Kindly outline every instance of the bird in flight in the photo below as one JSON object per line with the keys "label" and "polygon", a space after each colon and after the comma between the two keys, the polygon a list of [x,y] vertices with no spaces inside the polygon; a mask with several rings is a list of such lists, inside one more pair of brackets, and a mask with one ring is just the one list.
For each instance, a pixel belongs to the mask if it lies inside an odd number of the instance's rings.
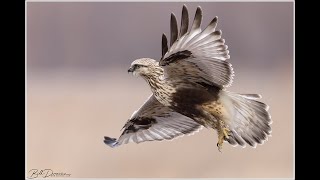
{"label": "bird in flight", "polygon": [[225,88],[231,86],[234,74],[233,68],[230,63],[226,61],[230,58],[228,48],[222,36],[221,30],[216,30],[218,17],[215,17],[204,30],[201,30],[202,12],[200,5],[197,8],[193,22],[189,31],[189,18],[187,6],[185,4],[182,9],[180,32],[178,29],[177,21],[175,15],[171,13],[170,34],[170,40],[169,45],[165,34],[162,35],[162,58],[158,61],[148,58],[143,58],[133,61],[128,71],[134,75],[142,77],[150,86],[152,93],[142,106],[132,114],[131,118],[125,123],[122,133],[118,139],[105,136],[104,143],[111,147],[116,147],[131,142],[139,143],[147,141],[154,141],[171,140],[180,136],[193,134],[204,127],[216,130],[218,135],[217,146],[220,152],[224,141],[234,146],[239,145],[243,147],[247,144],[253,147],[264,142],[271,133],[271,117],[268,111],[268,105],[257,100],[262,97],[257,94],[240,94],[227,91]]}

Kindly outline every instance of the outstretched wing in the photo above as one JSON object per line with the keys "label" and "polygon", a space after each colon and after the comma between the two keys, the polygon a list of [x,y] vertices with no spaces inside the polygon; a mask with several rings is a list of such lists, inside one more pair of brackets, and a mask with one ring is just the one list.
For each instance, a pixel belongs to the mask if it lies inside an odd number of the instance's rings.
{"label": "outstretched wing", "polygon": [[118,140],[114,138],[105,137],[104,142],[111,147],[117,146],[131,142],[140,143],[146,141],[161,141],[165,139],[170,140],[182,135],[191,134],[200,130],[202,126],[194,121],[194,120],[174,111],[167,107],[162,105],[152,94],[148,99],[142,106],[139,110],[135,111],[132,116],[123,127],[124,129],[121,135]]}
{"label": "outstretched wing", "polygon": [[220,87],[227,87],[231,85],[234,73],[230,63],[224,61],[230,58],[228,48],[225,44],[225,40],[221,38],[222,30],[216,30],[217,21],[217,17],[214,18],[206,28],[202,31],[200,27],[202,19],[202,11],[200,7],[197,8],[194,20],[191,28],[189,32],[188,31],[189,20],[187,7],[184,4],[182,11],[182,15],[180,33],[178,34],[177,20],[173,12],[171,15],[171,21],[170,28],[171,34],[170,43],[170,47],[168,50],[167,38],[165,34],[162,35],[162,57],[159,63],[164,69],[165,77],[173,79],[175,78],[214,85]]}

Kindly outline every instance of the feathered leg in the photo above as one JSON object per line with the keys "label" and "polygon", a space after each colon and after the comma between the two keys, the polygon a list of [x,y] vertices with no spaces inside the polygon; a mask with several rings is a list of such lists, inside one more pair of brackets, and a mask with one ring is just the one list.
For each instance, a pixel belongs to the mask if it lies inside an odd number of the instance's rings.
{"label": "feathered leg", "polygon": [[226,127],[224,122],[221,120],[219,120],[217,131],[218,131],[218,141],[217,146],[219,151],[221,152],[222,147],[223,143],[223,141],[229,139],[229,136],[231,131]]}
{"label": "feathered leg", "polygon": [[207,125],[212,128],[216,130],[217,130],[218,135],[218,139],[217,146],[219,151],[221,152],[223,142],[225,141],[223,140],[228,140],[231,132],[229,128],[225,125],[225,123],[222,119],[227,117],[225,117],[226,111],[225,113],[224,106],[219,102],[211,102],[206,104],[205,104],[202,106],[207,117],[208,117],[209,121],[206,122]]}

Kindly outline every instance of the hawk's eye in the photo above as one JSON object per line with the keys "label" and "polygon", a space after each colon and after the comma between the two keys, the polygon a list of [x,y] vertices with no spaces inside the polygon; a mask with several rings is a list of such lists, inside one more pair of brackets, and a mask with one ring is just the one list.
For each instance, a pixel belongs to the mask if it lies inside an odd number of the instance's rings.
{"label": "hawk's eye", "polygon": [[135,70],[139,68],[139,65],[135,64],[133,67],[134,71]]}
{"label": "hawk's eye", "polygon": [[133,65],[136,66],[134,68],[146,67],[146,66],[138,64]]}

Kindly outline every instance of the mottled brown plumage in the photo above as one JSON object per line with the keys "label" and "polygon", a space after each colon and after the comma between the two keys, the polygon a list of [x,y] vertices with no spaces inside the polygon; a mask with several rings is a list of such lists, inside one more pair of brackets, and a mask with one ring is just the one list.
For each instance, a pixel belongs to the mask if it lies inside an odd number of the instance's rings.
{"label": "mottled brown plumage", "polygon": [[141,143],[140,142],[165,139],[169,140],[179,136],[192,133],[198,130],[202,127],[212,128],[218,131],[218,142],[217,144],[220,151],[223,141],[228,141],[232,145],[238,145],[245,146],[246,143],[254,147],[258,144],[262,144],[271,132],[271,118],[268,112],[268,105],[258,101],[261,95],[253,94],[239,94],[226,91],[225,88],[231,85],[234,74],[230,63],[226,61],[230,58],[228,48],[225,44],[225,40],[221,38],[222,32],[216,29],[218,19],[215,17],[203,31],[201,31],[202,11],[198,6],[190,31],[188,31],[188,27],[189,20],[187,7],[183,5],[180,33],[178,33],[177,21],[175,15],[171,13],[170,36],[170,46],[168,49],[168,42],[165,34],[162,35],[162,57],[159,62],[149,58],[144,58],[133,61],[128,72],[132,72],[136,76],[140,76],[149,84],[152,94],[139,110],[135,112],[125,125],[123,133],[118,140],[113,138],[105,137],[105,143],[112,147],[131,142]]}

